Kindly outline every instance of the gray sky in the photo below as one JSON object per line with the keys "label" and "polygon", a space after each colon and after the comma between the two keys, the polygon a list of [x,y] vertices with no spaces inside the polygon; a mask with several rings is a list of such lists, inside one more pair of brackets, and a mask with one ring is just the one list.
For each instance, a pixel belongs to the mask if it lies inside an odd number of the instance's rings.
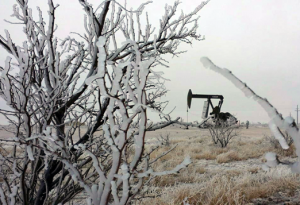
{"label": "gray sky", "polygon": [[[155,68],[165,72],[165,77],[172,80],[166,84],[170,91],[163,100],[170,100],[167,112],[177,106],[172,115],[173,119],[179,116],[186,120],[186,98],[188,90],[192,89],[194,94],[221,94],[225,97],[222,109],[223,112],[230,112],[242,121],[248,120],[252,122],[268,122],[269,118],[260,106],[254,101],[245,97],[243,93],[232,85],[229,81],[217,74],[204,68],[200,62],[201,56],[208,56],[216,65],[229,69],[259,95],[268,99],[285,117],[291,113],[296,118],[295,108],[300,101],[299,89],[300,85],[300,74],[299,70],[300,62],[299,56],[300,52],[300,1],[296,0],[283,1],[279,0],[261,0],[257,1],[251,0],[212,0],[198,13],[201,17],[199,21],[199,33],[206,36],[204,41],[194,42],[192,46],[182,44],[179,49],[188,51],[187,53],[181,54],[179,58],[166,58],[170,61],[169,68]],[[77,0],[53,0],[61,5],[57,11],[56,22],[58,26],[57,35],[62,38],[72,31],[83,32],[83,11]],[[0,0],[1,11],[0,16],[0,34],[4,36],[4,29],[8,29],[15,41],[19,43],[23,41],[21,25],[8,25],[1,19],[14,20],[10,17],[14,0]],[[145,8],[149,13],[149,19],[156,26],[163,13],[165,3],[173,4],[174,0],[155,0]],[[189,121],[200,120],[204,100],[194,99],[189,114]],[[180,6],[178,12],[182,9],[186,13],[191,11],[202,1],[184,0]],[[28,0],[35,10],[38,1],[45,15],[47,9],[47,0]],[[0,65],[4,66],[4,61],[7,55],[4,49],[0,48]],[[134,0],[127,0],[130,6],[137,8],[142,1]],[[150,112],[149,116],[155,120],[159,120],[156,114]],[[0,99],[0,108],[6,108],[5,103]],[[99,1],[89,0],[96,6]],[[1,124],[5,123],[1,115]]]}

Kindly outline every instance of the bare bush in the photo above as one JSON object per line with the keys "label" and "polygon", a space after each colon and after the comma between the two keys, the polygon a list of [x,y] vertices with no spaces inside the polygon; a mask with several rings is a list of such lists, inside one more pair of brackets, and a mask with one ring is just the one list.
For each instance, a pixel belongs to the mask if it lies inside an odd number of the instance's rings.
{"label": "bare bush", "polygon": [[219,145],[223,148],[227,146],[230,141],[230,140],[239,135],[238,128],[239,127],[233,126],[228,126],[225,122],[221,121],[218,123],[216,123],[216,125],[209,126],[208,128],[212,139],[215,144],[221,144]]}
{"label": "bare bush", "polygon": [[158,142],[162,145],[166,146],[170,146],[170,133],[169,132],[165,134],[166,135],[160,134],[159,137],[157,137]]}
{"label": "bare bush", "polygon": [[[13,6],[13,16],[20,25],[24,25],[23,29],[27,40],[20,46],[14,42],[8,30],[5,37],[0,36],[0,44],[10,55],[1,69],[0,86],[0,95],[11,109],[0,111],[14,128],[12,131],[14,138],[0,140],[8,145],[0,157],[1,173],[5,181],[0,185],[0,199],[3,204],[65,204],[80,193],[86,193],[87,204],[128,204],[139,194],[150,179],[158,175],[172,174],[187,166],[190,162],[189,157],[170,171],[155,172],[152,167],[156,159],[150,161],[149,156],[153,150],[146,152],[144,148],[146,131],[158,129],[173,123],[169,116],[162,113],[166,104],[157,100],[167,92],[161,72],[157,71],[155,66],[165,65],[165,60],[160,57],[164,54],[178,55],[177,48],[180,42],[191,43],[191,39],[202,40],[201,36],[196,33],[198,26],[196,14],[207,2],[202,3],[189,14],[175,15],[179,4],[178,0],[171,6],[166,5],[164,15],[161,19],[159,29],[154,30],[147,16],[144,24],[141,23],[143,9],[149,2],[143,4],[135,10],[129,9],[115,1],[104,1],[95,9],[85,0],[78,0],[86,14],[84,20],[85,32],[60,40],[55,35],[56,28],[55,19],[57,7],[52,0],[48,0],[49,10],[46,24],[42,11],[38,8],[38,15],[36,20],[27,0],[17,0],[18,5]],[[161,126],[147,127],[147,112],[150,108],[164,116],[169,121]],[[78,138],[75,134],[83,123],[87,126],[85,133]],[[8,168],[8,173],[1,171]]]}

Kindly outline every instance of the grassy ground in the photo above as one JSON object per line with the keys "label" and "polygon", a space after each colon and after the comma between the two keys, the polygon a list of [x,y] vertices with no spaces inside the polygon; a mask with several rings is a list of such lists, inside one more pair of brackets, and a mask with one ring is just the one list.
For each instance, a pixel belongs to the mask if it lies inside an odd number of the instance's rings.
{"label": "grassy ground", "polygon": [[[171,170],[177,165],[181,163],[186,156],[190,156],[192,160],[192,164],[187,168],[176,174],[158,177],[152,180],[147,194],[152,197],[135,202],[136,204],[145,205],[175,205],[183,204],[184,199],[191,205],[201,204],[210,205],[237,204],[248,204],[255,202],[254,204],[269,204],[270,199],[274,196],[281,199],[285,198],[290,199],[294,196],[299,197],[295,199],[299,202],[300,175],[291,173],[288,167],[281,165],[266,172],[260,168],[264,161],[264,154],[267,152],[276,152],[279,156],[279,160],[284,161],[295,161],[295,151],[293,145],[289,150],[285,151],[274,145],[267,136],[271,136],[269,129],[261,127],[259,128],[251,127],[250,129],[240,128],[240,134],[232,140],[225,149],[213,143],[208,130],[194,128],[187,130],[181,129],[175,125],[170,127],[152,132],[146,133],[146,148],[148,149],[157,145],[157,137],[170,134],[170,146],[164,146],[151,154],[151,158],[153,159],[177,145],[173,151],[156,162],[154,168],[155,171]],[[262,201],[266,199],[266,203]]]}
{"label": "grassy ground", "polygon": [[152,133],[147,135],[148,146],[155,144],[155,135],[170,133],[171,139],[171,143],[170,147],[164,147],[151,155],[151,158],[158,156],[176,144],[178,144],[174,151],[169,154],[158,161],[155,168],[157,171],[166,170],[170,170],[182,161],[186,155],[191,156],[193,163],[186,169],[175,175],[164,176],[155,178],[152,182],[149,194],[155,197],[139,201],[138,204],[148,205],[159,204],[183,204],[184,198],[191,204],[209,204],[213,205],[222,204],[246,204],[258,198],[266,198],[281,192],[285,193],[287,197],[294,195],[300,184],[300,179],[299,175],[291,173],[289,168],[281,165],[266,172],[261,169],[261,166],[264,161],[264,154],[269,151],[276,152],[279,156],[279,160],[295,160],[295,154],[293,146],[287,152],[274,147],[265,136],[270,134],[268,129],[264,128],[240,129],[240,135],[234,139],[226,148],[222,148],[214,144],[211,139],[207,130],[184,130],[172,127],[167,130],[162,130],[156,133]]}

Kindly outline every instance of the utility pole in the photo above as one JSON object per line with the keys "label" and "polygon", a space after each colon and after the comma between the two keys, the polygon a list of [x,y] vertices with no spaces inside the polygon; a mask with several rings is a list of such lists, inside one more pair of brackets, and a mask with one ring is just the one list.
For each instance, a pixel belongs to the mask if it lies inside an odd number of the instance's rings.
{"label": "utility pole", "polygon": [[188,105],[187,108],[187,124],[189,122],[188,119]]}
{"label": "utility pole", "polygon": [[297,113],[297,126],[298,124],[298,113],[300,110],[299,111],[298,106],[297,104],[297,109],[295,110]]}

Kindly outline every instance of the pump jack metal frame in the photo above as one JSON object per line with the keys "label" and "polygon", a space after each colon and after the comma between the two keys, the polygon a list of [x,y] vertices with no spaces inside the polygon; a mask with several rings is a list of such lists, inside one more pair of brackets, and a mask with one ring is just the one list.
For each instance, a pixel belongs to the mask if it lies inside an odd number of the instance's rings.
{"label": "pump jack metal frame", "polygon": [[[213,110],[214,108],[214,107],[212,103],[211,99],[220,99],[218,106],[219,106],[221,112],[221,107],[223,103],[224,97],[221,95],[215,95],[199,94],[193,94],[190,88],[187,96],[187,100],[188,108],[192,108],[191,107],[192,98],[198,98],[207,99],[208,103],[211,107]],[[205,118],[209,117],[208,116],[209,106],[208,109],[206,111]]]}

